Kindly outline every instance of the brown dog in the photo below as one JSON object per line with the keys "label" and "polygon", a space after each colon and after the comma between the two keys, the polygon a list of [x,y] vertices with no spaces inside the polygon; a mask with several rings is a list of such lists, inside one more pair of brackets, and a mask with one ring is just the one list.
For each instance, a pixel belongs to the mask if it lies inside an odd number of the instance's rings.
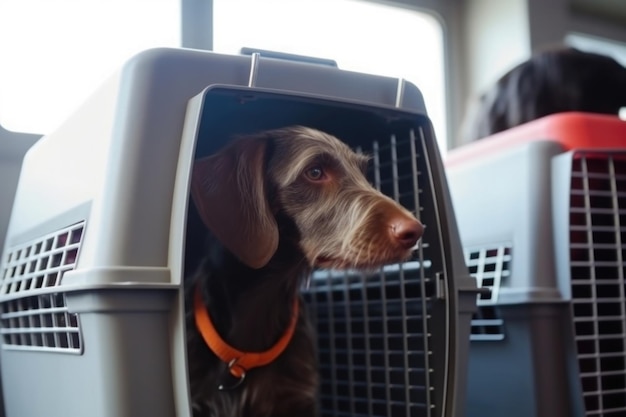
{"label": "brown dog", "polygon": [[195,417],[248,417],[315,416],[318,380],[314,334],[299,300],[299,288],[314,267],[369,269],[406,259],[421,236],[424,228],[412,214],[373,188],[365,178],[367,158],[354,152],[337,138],[313,129],[297,126],[265,132],[233,141],[214,155],[196,162],[192,177],[192,196],[201,219],[211,232],[206,255],[199,269],[186,284],[188,291],[188,357],[192,405]]}

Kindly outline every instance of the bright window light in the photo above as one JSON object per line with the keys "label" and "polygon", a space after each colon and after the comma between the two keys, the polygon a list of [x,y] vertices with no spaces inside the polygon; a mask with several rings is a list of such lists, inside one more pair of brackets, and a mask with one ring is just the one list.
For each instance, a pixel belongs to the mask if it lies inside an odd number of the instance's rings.
{"label": "bright window light", "polygon": [[0,125],[9,130],[46,134],[70,115],[99,85],[131,56],[143,50],[160,46],[180,46],[180,0],[0,0]]}
{"label": "bright window light", "polygon": [[413,9],[360,0],[214,0],[214,51],[228,53],[238,53],[242,47],[248,47],[336,60],[340,68],[359,72],[403,78],[417,85],[423,93],[430,119],[431,119],[443,154],[446,148],[445,89],[443,34],[440,22],[430,15]]}

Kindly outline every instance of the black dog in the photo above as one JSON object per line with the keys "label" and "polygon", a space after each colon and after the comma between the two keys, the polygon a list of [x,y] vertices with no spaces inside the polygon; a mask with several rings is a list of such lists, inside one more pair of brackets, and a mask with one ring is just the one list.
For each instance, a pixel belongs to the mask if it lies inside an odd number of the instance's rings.
{"label": "black dog", "polygon": [[484,94],[470,111],[467,116],[463,142],[470,142],[548,115],[561,112],[574,111],[617,115],[622,107],[626,107],[626,69],[609,56],[580,51],[570,47],[539,52],[506,73]]}

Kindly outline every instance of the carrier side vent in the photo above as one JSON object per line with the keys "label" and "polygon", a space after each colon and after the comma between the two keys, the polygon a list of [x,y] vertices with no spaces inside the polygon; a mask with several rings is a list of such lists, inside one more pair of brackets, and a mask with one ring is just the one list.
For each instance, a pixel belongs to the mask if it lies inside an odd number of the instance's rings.
{"label": "carrier side vent", "polygon": [[626,415],[626,327],[626,283],[625,279],[626,233],[626,157],[624,153],[594,153],[578,152],[574,154],[571,177],[569,218],[570,266],[575,338],[582,389],[587,416],[609,417]]}
{"label": "carrier side vent", "polygon": [[472,276],[477,280],[478,287],[491,290],[480,294],[477,301],[478,309],[472,319],[470,341],[499,341],[505,338],[503,322],[496,307],[499,292],[501,285],[510,275],[511,253],[511,245],[500,245],[486,248],[465,248],[464,252],[466,263]]}
{"label": "carrier side vent", "polygon": [[82,348],[78,315],[68,312],[65,295],[55,290],[60,284],[64,273],[75,268],[84,231],[84,221],[12,248],[7,251],[5,266],[1,272],[2,282],[0,293],[5,300],[0,303],[0,316],[3,348],[44,351],[56,351],[80,353]]}

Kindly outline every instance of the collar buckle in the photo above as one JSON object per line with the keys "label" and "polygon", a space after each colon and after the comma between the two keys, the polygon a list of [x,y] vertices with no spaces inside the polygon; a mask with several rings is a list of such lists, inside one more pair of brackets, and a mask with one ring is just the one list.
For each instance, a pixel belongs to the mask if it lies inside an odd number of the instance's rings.
{"label": "collar buckle", "polygon": [[231,384],[227,385],[223,383],[218,385],[218,390],[223,391],[229,390],[233,390],[240,386],[244,382],[246,375],[246,370],[242,366],[238,365],[239,358],[233,358],[228,364],[228,374],[227,378],[231,379],[233,378],[237,378],[237,380]]}

